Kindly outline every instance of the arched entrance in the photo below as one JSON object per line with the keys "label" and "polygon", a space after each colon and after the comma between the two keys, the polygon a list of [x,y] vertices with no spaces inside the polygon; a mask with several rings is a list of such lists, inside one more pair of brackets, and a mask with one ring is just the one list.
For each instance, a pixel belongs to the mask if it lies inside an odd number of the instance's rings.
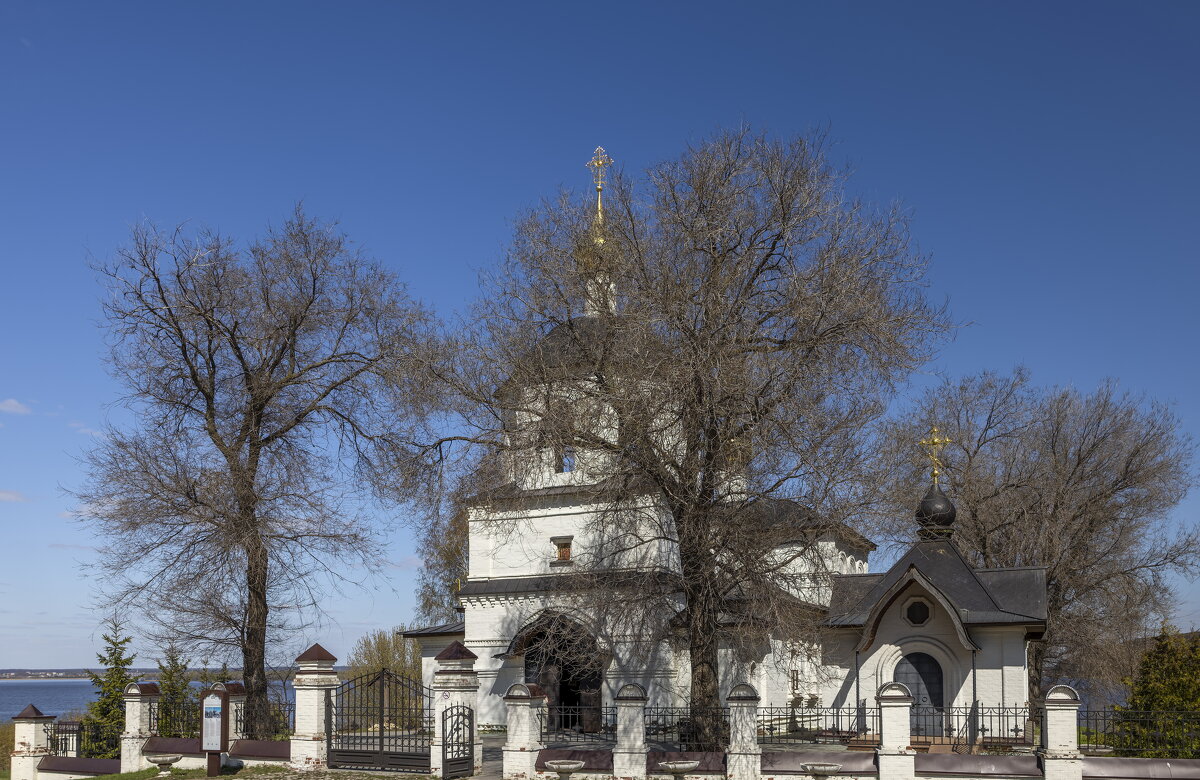
{"label": "arched entrance", "polygon": [[563,730],[582,733],[599,733],[602,727],[601,689],[606,658],[594,636],[576,621],[563,614],[544,614],[524,628],[513,640],[512,652],[524,654],[524,681],[541,686],[547,698],[549,722],[544,730],[550,731]]}
{"label": "arched entrance", "polygon": [[907,687],[915,699],[910,718],[911,733],[915,736],[940,737],[945,733],[944,678],[942,668],[935,658],[925,653],[915,652],[904,656],[896,666],[893,679]]}

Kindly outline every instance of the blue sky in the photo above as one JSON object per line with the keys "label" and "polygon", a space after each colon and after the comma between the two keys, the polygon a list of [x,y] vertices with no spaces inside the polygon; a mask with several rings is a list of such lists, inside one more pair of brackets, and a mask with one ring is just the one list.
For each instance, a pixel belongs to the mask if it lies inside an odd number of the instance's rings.
{"label": "blue sky", "polygon": [[[905,203],[922,249],[932,254],[931,294],[949,297],[956,318],[970,323],[929,369],[956,374],[1026,363],[1038,382],[1093,387],[1106,375],[1175,405],[1189,433],[1200,434],[1196,227],[1200,213],[1200,3],[581,3],[11,2],[0,4],[0,539],[0,666],[76,666],[92,662],[98,616],[88,609],[92,584],[81,571],[96,542],[68,516],[71,502],[60,490],[81,480],[76,458],[106,419],[119,423],[118,388],[104,373],[96,281],[86,260],[107,257],[144,216],[166,225],[189,219],[244,238],[282,220],[299,199],[313,215],[338,219],[353,238],[408,281],[412,293],[449,315],[475,294],[475,273],[499,257],[518,211],[563,186],[587,187],[586,161],[598,143],[632,173],[715,129],[748,122],[782,135],[826,125],[837,144],[834,155],[854,168],[853,191],[874,201]],[[330,600],[334,622],[312,636],[341,656],[364,630],[409,619],[417,560],[407,531],[393,536],[390,585]],[[1180,623],[1200,625],[1200,591],[1186,583]],[[1177,512],[1182,522],[1200,509],[1194,497]]]}

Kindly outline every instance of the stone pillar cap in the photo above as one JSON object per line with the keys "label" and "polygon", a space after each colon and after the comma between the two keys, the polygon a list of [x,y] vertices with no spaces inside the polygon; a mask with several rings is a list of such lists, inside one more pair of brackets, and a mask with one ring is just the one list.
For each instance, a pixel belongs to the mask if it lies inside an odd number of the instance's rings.
{"label": "stone pillar cap", "polygon": [[460,641],[456,640],[449,645],[435,656],[433,660],[440,661],[458,661],[475,660],[479,657],[467,648]]}
{"label": "stone pillar cap", "polygon": [[545,694],[541,687],[535,684],[529,683],[517,683],[510,686],[504,697],[505,700],[527,700],[537,698],[545,698]]}
{"label": "stone pillar cap", "polygon": [[760,701],[760,697],[755,688],[749,684],[743,683],[734,687],[727,698],[727,702],[755,702]]}
{"label": "stone pillar cap", "polygon": [[1079,694],[1073,687],[1063,684],[1058,684],[1051,687],[1047,692],[1044,698],[1044,702],[1048,704],[1057,704],[1055,703],[1068,704],[1079,703],[1081,700]]}
{"label": "stone pillar cap", "polygon": [[155,682],[131,682],[124,688],[124,695],[157,696],[161,695],[159,684]]}
{"label": "stone pillar cap", "polygon": [[36,706],[31,703],[25,707],[22,711],[11,718],[13,720],[53,719],[54,716],[44,715]]}
{"label": "stone pillar cap", "polygon": [[913,697],[907,686],[899,682],[889,682],[884,685],[878,690],[876,698],[881,701],[885,701],[902,702],[906,701],[912,703]]}
{"label": "stone pillar cap", "polygon": [[646,691],[641,685],[634,683],[628,683],[621,687],[615,698],[615,701],[645,702],[648,697]]}
{"label": "stone pillar cap", "polygon": [[327,662],[332,663],[338,661],[335,656],[319,644],[315,643],[295,659],[296,662]]}

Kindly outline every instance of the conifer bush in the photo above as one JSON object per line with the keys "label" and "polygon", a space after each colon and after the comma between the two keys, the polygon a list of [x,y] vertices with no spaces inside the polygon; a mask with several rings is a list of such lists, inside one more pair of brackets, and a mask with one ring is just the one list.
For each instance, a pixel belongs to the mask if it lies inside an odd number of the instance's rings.
{"label": "conifer bush", "polygon": [[125,689],[130,683],[137,682],[140,678],[129,671],[136,656],[127,649],[133,638],[124,632],[124,624],[117,619],[111,618],[105,621],[105,631],[102,635],[105,650],[96,656],[103,669],[101,673],[87,672],[97,692],[97,698],[89,704],[81,725],[79,755],[94,758],[120,758],[120,736],[123,732],[125,723],[124,696]]}
{"label": "conifer bush", "polygon": [[1130,696],[1127,706],[1118,707],[1114,725],[1108,741],[1118,755],[1169,758],[1200,758],[1200,636],[1194,634],[1184,635],[1170,625],[1165,625],[1162,632],[1143,656],[1135,678],[1129,680]]}

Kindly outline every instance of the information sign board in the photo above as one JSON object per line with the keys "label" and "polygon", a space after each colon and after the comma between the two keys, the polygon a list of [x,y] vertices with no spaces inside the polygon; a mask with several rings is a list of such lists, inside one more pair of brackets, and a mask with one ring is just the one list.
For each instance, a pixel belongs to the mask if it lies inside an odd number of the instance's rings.
{"label": "information sign board", "polygon": [[224,750],[224,730],[223,726],[225,713],[224,698],[219,693],[211,692],[204,696],[202,702],[202,721],[201,750],[205,752],[220,752]]}

